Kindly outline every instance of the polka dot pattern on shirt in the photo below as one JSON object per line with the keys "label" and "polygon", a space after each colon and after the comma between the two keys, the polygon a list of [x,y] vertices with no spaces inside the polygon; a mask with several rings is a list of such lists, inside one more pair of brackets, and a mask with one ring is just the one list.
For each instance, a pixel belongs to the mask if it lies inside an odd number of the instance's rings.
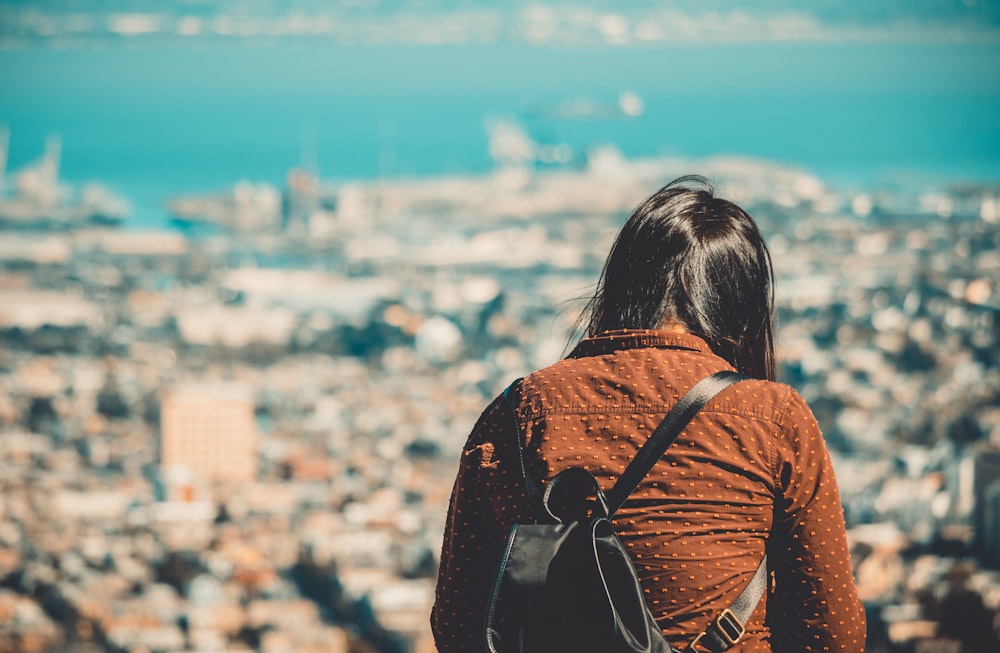
{"label": "polka dot pattern on shirt", "polygon": [[[650,609],[672,644],[682,649],[745,588],[766,549],[773,580],[772,592],[757,607],[735,652],[795,651],[863,651],[865,635],[864,613],[854,588],[839,493],[827,450],[812,413],[800,395],[786,385],[749,379],[726,390],[701,411],[617,513],[613,521],[635,564]],[[516,522],[530,521],[537,509],[527,501],[518,447],[529,475],[543,483],[566,467],[583,466],[593,473],[607,492],[644,441],[681,396],[701,378],[730,367],[694,335],[628,330],[584,340],[568,358],[525,378],[515,394],[517,434],[511,412],[499,397],[485,410],[465,447],[451,502],[432,621],[439,652],[481,650],[484,605],[508,529]]]}

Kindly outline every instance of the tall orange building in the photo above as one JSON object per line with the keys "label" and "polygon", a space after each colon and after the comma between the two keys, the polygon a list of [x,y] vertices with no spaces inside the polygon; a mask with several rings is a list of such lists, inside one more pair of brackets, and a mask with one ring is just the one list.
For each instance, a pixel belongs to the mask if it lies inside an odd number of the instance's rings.
{"label": "tall orange building", "polygon": [[256,477],[258,440],[255,423],[253,394],[249,387],[235,383],[190,383],[175,386],[166,391],[161,398],[161,466],[164,472],[179,469],[188,469],[201,481],[209,483],[237,483],[253,481]]}

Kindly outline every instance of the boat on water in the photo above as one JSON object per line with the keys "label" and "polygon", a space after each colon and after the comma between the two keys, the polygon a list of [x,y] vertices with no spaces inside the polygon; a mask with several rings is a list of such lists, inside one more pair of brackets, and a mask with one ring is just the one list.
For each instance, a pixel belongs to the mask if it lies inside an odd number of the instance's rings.
{"label": "boat on water", "polygon": [[0,126],[0,228],[32,230],[72,229],[93,226],[118,226],[131,214],[131,204],[105,186],[92,182],[74,188],[60,182],[59,175],[61,140],[57,134],[47,138],[42,157],[10,175],[6,170],[10,130]]}

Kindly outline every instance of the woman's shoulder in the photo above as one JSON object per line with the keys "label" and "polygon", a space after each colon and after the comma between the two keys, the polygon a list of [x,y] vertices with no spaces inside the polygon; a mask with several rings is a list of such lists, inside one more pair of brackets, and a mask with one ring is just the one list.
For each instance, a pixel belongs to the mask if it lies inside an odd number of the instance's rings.
{"label": "woman's shoulder", "polygon": [[749,378],[741,381],[722,394],[710,405],[710,409],[719,412],[730,412],[768,421],[778,425],[783,425],[792,417],[798,417],[800,413],[805,412],[811,417],[812,413],[802,395],[793,387],[785,383],[760,379]]}

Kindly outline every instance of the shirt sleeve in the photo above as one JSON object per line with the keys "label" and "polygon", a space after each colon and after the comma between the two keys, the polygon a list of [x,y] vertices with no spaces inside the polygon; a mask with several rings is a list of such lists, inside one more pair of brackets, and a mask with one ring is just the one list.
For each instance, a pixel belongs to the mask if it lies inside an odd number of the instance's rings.
{"label": "shirt sleeve", "polygon": [[488,597],[509,528],[521,516],[526,500],[518,455],[520,443],[512,413],[500,396],[482,413],[463,450],[449,505],[431,622],[438,653],[481,650],[483,646],[483,625]]}
{"label": "shirt sleeve", "polygon": [[864,609],[857,595],[850,562],[842,504],[829,453],[813,414],[798,392],[791,391],[774,449],[775,516],[768,548],[769,565],[774,575],[774,593],[768,603],[768,624],[773,634],[773,651],[832,652],[862,652],[865,646],[866,628]]}

